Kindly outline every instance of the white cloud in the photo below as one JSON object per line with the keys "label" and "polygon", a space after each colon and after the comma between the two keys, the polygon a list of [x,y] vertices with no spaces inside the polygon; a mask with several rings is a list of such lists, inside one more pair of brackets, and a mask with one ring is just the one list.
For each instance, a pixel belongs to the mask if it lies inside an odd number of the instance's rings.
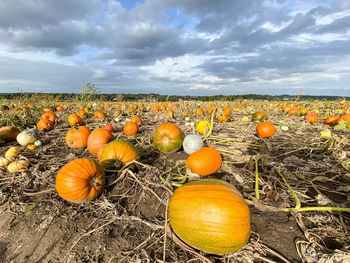
{"label": "white cloud", "polygon": [[152,92],[186,94],[197,93],[201,95],[214,93],[251,92],[264,93],[289,91],[293,87],[305,86],[305,90],[319,91],[323,94],[348,88],[349,73],[350,19],[350,2],[329,0],[293,1],[269,1],[253,0],[249,1],[151,0],[139,1],[134,5],[125,6],[114,0],[69,1],[39,0],[22,2],[18,0],[0,0],[0,88],[0,92],[26,87],[27,91],[60,92],[69,92],[80,89],[82,83],[94,81],[102,92],[115,92],[116,88],[127,92]]}

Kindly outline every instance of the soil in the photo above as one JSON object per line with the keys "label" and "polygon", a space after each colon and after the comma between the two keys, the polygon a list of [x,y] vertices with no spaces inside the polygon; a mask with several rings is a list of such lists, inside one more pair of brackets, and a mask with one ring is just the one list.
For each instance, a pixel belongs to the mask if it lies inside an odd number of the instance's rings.
{"label": "soil", "polygon": [[[189,250],[176,241],[169,225],[165,226],[166,204],[176,187],[171,184],[172,179],[185,171],[182,167],[165,172],[188,158],[182,150],[168,154],[161,153],[151,145],[154,128],[166,121],[161,115],[152,112],[142,115],[143,124],[136,135],[128,137],[121,132],[127,116],[121,122],[109,121],[116,129],[113,133],[116,137],[130,141],[141,151],[141,157],[135,167],[125,169],[118,178],[116,172],[106,172],[107,186],[98,198],[88,203],[76,204],[63,200],[55,191],[55,176],[61,167],[73,159],[85,157],[94,158],[86,149],[71,149],[66,145],[64,136],[69,128],[65,121],[68,112],[62,113],[54,130],[40,133],[40,139],[44,145],[33,150],[23,147],[20,155],[30,162],[29,167],[14,174],[9,173],[6,168],[0,167],[0,262],[37,262],[163,262],[165,234],[166,233],[165,262],[350,262],[349,246],[350,214],[342,212],[313,211],[291,212],[279,210],[296,206],[295,199],[283,180],[288,183],[300,200],[302,207],[330,206],[335,207],[350,207],[350,167],[344,165],[344,160],[350,159],[349,132],[335,131],[333,144],[327,149],[328,139],[319,137],[319,131],[326,127],[322,124],[311,126],[300,117],[270,113],[270,119],[278,129],[273,137],[264,139],[256,137],[255,122],[241,122],[242,117],[251,115],[241,112],[235,113],[230,122],[215,124],[212,134],[206,141],[206,145],[213,146],[221,152],[224,162],[219,171],[209,177],[222,179],[236,186],[248,200],[255,200],[254,205],[250,205],[252,234],[248,242],[240,251],[226,255],[214,255],[195,250]],[[193,128],[180,119],[171,120],[187,134],[193,133]],[[260,199],[256,200],[254,184],[256,171],[254,160],[257,160]],[[15,142],[1,144],[0,153],[2,156],[10,146],[19,145]],[[106,123],[95,123],[91,120],[86,124],[91,130]],[[290,129],[285,133],[279,128],[283,125],[288,125]],[[165,183],[158,177],[163,173]],[[278,168],[283,177],[275,169]]]}

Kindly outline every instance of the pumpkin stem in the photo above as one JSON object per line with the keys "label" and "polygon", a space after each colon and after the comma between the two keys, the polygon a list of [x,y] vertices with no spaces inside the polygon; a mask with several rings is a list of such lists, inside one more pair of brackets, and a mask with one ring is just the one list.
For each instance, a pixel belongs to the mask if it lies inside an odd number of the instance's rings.
{"label": "pumpkin stem", "polygon": [[91,177],[89,184],[90,182],[90,186],[100,186],[100,182],[99,184],[97,177],[93,177],[92,179]]}

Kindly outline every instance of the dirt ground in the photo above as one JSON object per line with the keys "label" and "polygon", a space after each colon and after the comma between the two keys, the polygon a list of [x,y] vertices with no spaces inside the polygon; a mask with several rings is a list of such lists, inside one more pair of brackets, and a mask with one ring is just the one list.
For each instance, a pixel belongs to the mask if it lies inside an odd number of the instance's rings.
{"label": "dirt ground", "polygon": [[[302,207],[350,207],[350,167],[343,162],[350,159],[349,131],[333,131],[334,142],[319,136],[319,131],[326,128],[324,124],[310,125],[301,117],[272,113],[268,117],[278,127],[275,136],[267,139],[257,138],[255,130],[256,122],[242,122],[242,117],[252,115],[242,112],[234,112],[231,122],[215,123],[212,136],[207,138],[206,145],[213,146],[221,152],[224,162],[219,171],[210,177],[222,179],[236,186],[248,200],[255,200],[255,159],[258,165],[260,199],[250,206],[252,233],[247,245],[237,252],[223,256],[206,254],[199,251],[189,251],[177,243],[170,232],[170,226],[165,227],[166,204],[175,188],[170,183],[172,178],[185,171],[181,168],[170,169],[188,157],[182,150],[169,154],[160,153],[151,145],[154,128],[166,121],[160,114],[148,112],[141,116],[143,123],[137,135],[128,138],[122,132],[126,116],[119,122],[108,120],[116,129],[113,133],[116,137],[130,141],[140,150],[141,156],[134,168],[125,170],[118,179],[115,172],[106,172],[107,185],[101,196],[95,200],[81,205],[71,203],[60,198],[54,189],[56,174],[63,165],[77,158],[86,157],[95,158],[85,149],[70,149],[65,142],[65,133],[69,128],[66,120],[68,112],[62,114],[54,130],[39,135],[43,145],[34,150],[22,149],[21,155],[29,159],[30,167],[14,174],[7,173],[6,168],[0,167],[0,262],[36,262],[162,262],[165,250],[165,262],[344,262],[350,262],[350,214],[342,212],[312,211],[289,212],[277,210],[295,206],[295,199],[282,179],[285,179],[299,198]],[[193,133],[193,128],[185,124],[184,119],[178,118],[170,121],[177,124],[186,135]],[[1,156],[11,146],[17,145],[16,141],[0,145]],[[102,125],[91,121],[86,124],[91,130]],[[284,132],[279,128],[286,124],[290,129]],[[158,178],[162,173],[165,183]],[[284,178],[277,172],[277,167]]]}

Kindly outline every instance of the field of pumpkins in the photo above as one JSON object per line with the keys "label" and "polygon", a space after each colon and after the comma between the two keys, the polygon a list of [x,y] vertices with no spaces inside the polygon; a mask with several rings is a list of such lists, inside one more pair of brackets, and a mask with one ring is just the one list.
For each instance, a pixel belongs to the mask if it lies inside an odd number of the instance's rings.
{"label": "field of pumpkins", "polygon": [[43,96],[39,98],[0,100],[0,262],[243,262],[350,262],[350,104],[348,100],[326,101],[272,101],[246,100],[205,102],[201,101],[159,102],[152,101],[124,102],[100,101],[62,101],[58,98],[47,98]]}

